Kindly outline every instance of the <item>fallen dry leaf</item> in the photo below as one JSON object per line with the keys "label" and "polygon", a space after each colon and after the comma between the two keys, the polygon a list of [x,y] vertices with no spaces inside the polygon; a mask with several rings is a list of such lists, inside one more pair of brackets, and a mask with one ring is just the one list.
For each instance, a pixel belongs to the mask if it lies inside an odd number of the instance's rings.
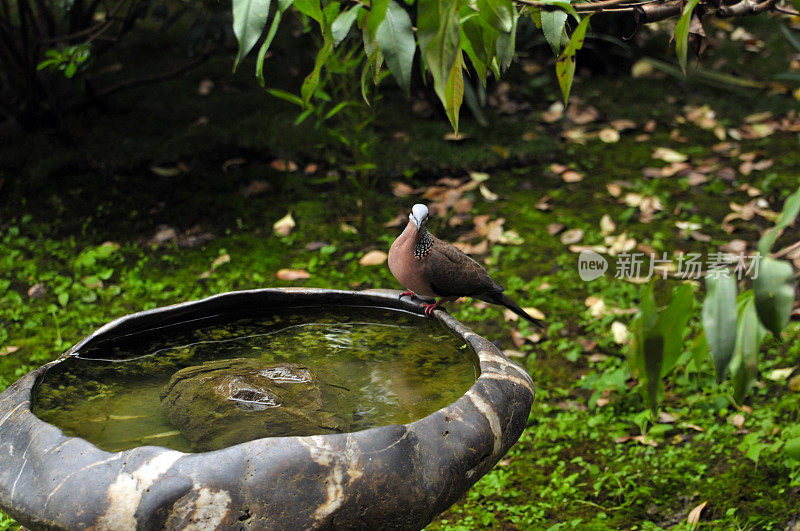
{"label": "fallen dry leaf", "polygon": [[692,509],[688,515],[687,520],[687,524],[691,526],[692,528],[696,528],[699,524],[700,517],[703,510],[709,502],[705,501]]}
{"label": "fallen dry leaf", "polygon": [[269,164],[272,168],[278,171],[289,172],[293,172],[298,170],[298,167],[296,163],[292,161],[287,161],[283,159],[275,159]]}
{"label": "fallen dry leaf", "polygon": [[267,191],[271,187],[267,181],[259,180],[255,180],[240,189],[239,194],[245,197],[249,197],[261,194]]}
{"label": "fallen dry leaf", "polygon": [[10,354],[11,354],[19,350],[20,347],[12,345],[8,345],[0,349],[0,356],[4,356]]}
{"label": "fallen dry leaf", "polygon": [[287,236],[293,230],[296,225],[296,223],[289,211],[285,216],[277,221],[273,225],[273,231],[276,235],[281,236]]}
{"label": "fallen dry leaf", "polygon": [[209,95],[212,90],[214,86],[214,82],[209,79],[202,79],[198,85],[197,92],[200,95],[205,96]]}
{"label": "fallen dry leaf", "polygon": [[485,254],[489,251],[488,240],[483,240],[477,244],[473,245],[465,242],[454,242],[453,245],[460,249],[460,250],[466,254],[475,255],[480,255]]}
{"label": "fallen dry leaf", "polygon": [[541,119],[546,123],[551,123],[555,122],[559,120],[563,117],[564,113],[564,104],[560,102],[556,102],[551,104],[547,110],[541,114]]}
{"label": "fallen dry leaf", "polygon": [[490,191],[484,184],[480,184],[479,189],[480,193],[484,199],[490,202],[494,202],[498,199],[498,195]]}
{"label": "fallen dry leaf", "polygon": [[584,125],[596,121],[600,115],[596,108],[592,106],[587,106],[581,109],[580,110],[576,103],[572,103],[567,110],[567,115],[575,124]]}
{"label": "fallen dry leaf", "polygon": [[307,271],[303,270],[281,269],[276,273],[276,277],[281,280],[287,281],[291,281],[307,279],[311,276]]}
{"label": "fallen dry leaf", "polygon": [[474,181],[478,183],[482,183],[490,178],[489,174],[484,172],[470,171],[469,175],[472,181]]}
{"label": "fallen dry leaf", "polygon": [[545,314],[537,308],[533,307],[523,307],[523,311],[527,313],[532,317],[539,320],[545,320],[546,318]]}
{"label": "fallen dry leaf", "polygon": [[620,135],[617,129],[611,128],[605,128],[599,131],[598,137],[601,141],[605,143],[617,143],[620,139]]}
{"label": "fallen dry leaf", "polygon": [[381,265],[386,262],[388,257],[386,253],[382,251],[378,250],[372,250],[363,255],[359,260],[359,265],[364,266],[372,266]]}
{"label": "fallen dry leaf", "polygon": [[558,234],[565,229],[565,225],[564,225],[560,223],[550,223],[546,228],[547,232],[552,236],[554,236]]}
{"label": "fallen dry leaf", "polygon": [[583,239],[584,233],[581,229],[570,229],[562,234],[560,238],[561,243],[565,245],[569,245],[577,243]]}
{"label": "fallen dry leaf", "polygon": [[652,158],[664,161],[669,163],[686,161],[688,158],[688,156],[672,149],[663,147],[655,148]]}
{"label": "fallen dry leaf", "polygon": [[613,233],[616,229],[616,225],[608,214],[604,214],[601,218],[600,223],[600,227],[602,235],[609,235]]}
{"label": "fallen dry leaf", "polygon": [[740,413],[736,413],[727,419],[730,424],[734,425],[737,429],[741,429],[745,422],[745,416]]}
{"label": "fallen dry leaf", "polygon": [[629,343],[630,338],[630,333],[628,329],[624,323],[618,321],[614,321],[611,326],[611,331],[614,342],[621,345]]}
{"label": "fallen dry leaf", "polygon": [[620,185],[616,183],[610,183],[606,185],[606,187],[611,196],[616,198],[620,196],[622,192],[622,189]]}
{"label": "fallen dry leaf", "polygon": [[397,197],[403,198],[420,192],[420,189],[416,189],[405,183],[397,181],[391,183],[392,187],[392,193]]}
{"label": "fallen dry leaf", "polygon": [[574,183],[582,181],[584,177],[579,173],[573,170],[567,170],[562,173],[561,176],[564,182],[570,183]]}
{"label": "fallen dry leaf", "polygon": [[538,200],[534,205],[536,209],[543,211],[547,211],[552,210],[553,206],[549,202],[553,199],[549,195],[545,195],[545,196]]}
{"label": "fallen dry leaf", "polygon": [[247,163],[247,159],[243,158],[235,158],[224,161],[221,167],[222,172],[227,173],[230,169],[234,169]]}
{"label": "fallen dry leaf", "polygon": [[357,229],[353,226],[344,222],[342,222],[341,224],[340,222],[339,230],[345,233],[350,234],[358,234],[358,229]]}

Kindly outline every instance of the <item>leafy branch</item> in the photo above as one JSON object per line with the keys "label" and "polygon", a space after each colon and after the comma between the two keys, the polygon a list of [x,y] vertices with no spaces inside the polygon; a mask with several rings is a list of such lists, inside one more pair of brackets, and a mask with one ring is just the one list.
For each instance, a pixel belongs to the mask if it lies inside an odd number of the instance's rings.
{"label": "leafy branch", "polygon": [[[754,15],[770,11],[797,15],[795,10],[778,5],[778,0],[600,0],[593,2],[571,2],[567,0],[419,0],[402,3],[395,0],[348,0],[344,2],[324,0],[279,0],[276,7],[270,0],[233,0],[233,28],[240,46],[235,65],[264,37],[258,56],[256,74],[263,85],[263,60],[285,12],[290,6],[305,20],[307,28],[318,26],[322,38],[313,69],[302,84],[302,102],[307,106],[317,88],[320,74],[333,50],[350,36],[359,43],[360,51],[367,64],[361,79],[368,79],[367,71],[374,71],[372,78],[375,85],[384,64],[407,95],[410,90],[412,68],[415,56],[419,57],[422,72],[431,75],[434,89],[457,133],[459,111],[465,95],[465,74],[472,76],[485,86],[490,73],[497,80],[514,59],[517,22],[521,16],[530,16],[551,46],[556,57],[556,73],[565,101],[570,96],[577,55],[589,30],[588,14],[627,13],[633,16],[637,26],[678,17],[673,38],[680,68],[685,71],[689,47],[699,50],[704,34],[702,18],[712,15],[722,18]],[[265,33],[272,9],[272,22]],[[799,8],[800,0],[793,0]]]}

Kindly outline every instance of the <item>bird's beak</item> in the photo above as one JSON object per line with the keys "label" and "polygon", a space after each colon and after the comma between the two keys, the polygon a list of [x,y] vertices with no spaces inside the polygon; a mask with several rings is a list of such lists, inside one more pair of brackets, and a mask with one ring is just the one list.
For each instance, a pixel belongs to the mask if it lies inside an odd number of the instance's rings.
{"label": "bird's beak", "polygon": [[412,213],[409,217],[416,227],[418,232],[421,230],[422,224]]}

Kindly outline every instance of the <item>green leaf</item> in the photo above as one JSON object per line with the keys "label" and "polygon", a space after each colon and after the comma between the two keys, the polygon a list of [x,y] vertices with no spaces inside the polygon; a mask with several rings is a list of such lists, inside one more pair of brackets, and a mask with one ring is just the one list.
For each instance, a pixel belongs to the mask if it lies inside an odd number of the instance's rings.
{"label": "green leaf", "polygon": [[674,34],[676,52],[681,69],[685,76],[686,72],[688,41],[689,30],[692,13],[699,0],[689,0],[684,7],[681,15],[675,27]]}
{"label": "green leaf", "polygon": [[692,340],[691,351],[692,358],[694,362],[696,371],[699,373],[704,362],[707,358],[709,353],[708,344],[706,339],[704,330],[700,330]]}
{"label": "green leaf", "polygon": [[792,267],[788,262],[767,257],[762,257],[757,274],[753,279],[753,288],[755,295],[755,305],[760,322],[778,338],[789,321],[794,301],[794,294],[793,271]]}
{"label": "green leaf", "polygon": [[730,365],[730,369],[733,377],[733,397],[737,404],[741,404],[747,393],[757,373],[757,355],[764,337],[764,330],[759,322],[752,293],[746,292],[739,303],[735,351]]}
{"label": "green leaf", "polygon": [[359,3],[340,13],[332,23],[332,33],[334,41],[334,46],[338,46],[347,36],[362,6]]}
{"label": "green leaf", "polygon": [[77,67],[76,63],[72,62],[70,62],[66,67],[64,73],[65,77],[70,78],[72,78],[77,71]]}
{"label": "green leaf", "polygon": [[301,95],[304,106],[308,106],[313,95],[319,84],[319,78],[321,70],[333,50],[333,41],[326,38],[325,42],[319,51],[315,60],[315,64],[311,73],[305,78],[301,87]]}
{"label": "green leaf", "polygon": [[59,304],[63,307],[67,307],[66,306],[69,300],[69,293],[67,292],[63,292],[58,295],[58,300]]}
{"label": "green leaf", "polygon": [[323,16],[320,4],[320,0],[294,0],[294,6],[298,11],[315,20],[321,25],[323,25]]}
{"label": "green leaf", "polygon": [[234,63],[234,72],[240,62],[249,52],[258,40],[266,24],[269,13],[270,4],[270,0],[233,0],[232,6],[233,20],[233,29],[239,45],[238,51]]}
{"label": "green leaf", "polygon": [[293,2],[293,0],[278,0],[278,8],[274,16],[266,37],[259,50],[256,63],[256,76],[262,89],[265,85],[265,82],[263,72],[263,67],[266,54],[276,33],[283,14]]}
{"label": "green leaf", "polygon": [[[791,30],[784,25],[779,26],[781,31],[784,35],[789,43],[800,53],[800,37],[796,36]],[[796,0],[796,4],[800,4],[800,0]]]}
{"label": "green leaf", "polygon": [[496,52],[496,44],[500,33],[490,27],[482,20],[476,17],[472,17],[464,21],[461,26],[461,32],[462,38],[460,43],[462,48],[467,54],[475,69],[479,79],[485,87],[487,72],[491,64]]}
{"label": "green leaf", "polygon": [[511,0],[477,0],[477,5],[481,17],[491,26],[502,33],[511,33],[514,21],[517,15],[516,11]]}
{"label": "green leaf", "polygon": [[463,55],[459,49],[456,59],[453,63],[446,85],[444,103],[446,113],[456,133],[458,133],[460,108],[463,101],[464,91],[463,68]]}
{"label": "green leaf", "polygon": [[418,5],[417,28],[417,36],[422,56],[434,79],[434,88],[441,102],[447,107],[446,86],[456,58],[460,51],[460,34],[456,0],[419,0]]}
{"label": "green leaf", "polygon": [[565,103],[566,104],[568,100],[574,76],[575,68],[576,54],[577,50],[581,49],[585,40],[585,36],[591,15],[589,15],[582,20],[574,31],[567,46],[559,57],[556,62],[556,73]]}
{"label": "green leaf", "polygon": [[565,11],[559,10],[542,10],[540,14],[541,24],[545,38],[553,50],[554,54],[558,55],[561,49],[562,37],[564,33],[566,20],[568,15]]}
{"label": "green leaf", "polygon": [[496,46],[497,56],[499,58],[501,67],[504,70],[508,68],[513,60],[516,44],[516,33],[519,14],[514,10],[512,21],[512,27],[510,32],[504,33],[500,33],[497,38]]}
{"label": "green leaf", "polygon": [[706,338],[714,363],[717,375],[717,381],[721,382],[724,377],[732,358],[736,343],[736,328],[737,324],[736,305],[736,296],[737,288],[735,280],[732,276],[719,274],[707,277],[706,282],[707,294],[702,306],[702,320]]}
{"label": "green leaf", "polygon": [[378,29],[384,20],[390,0],[372,0],[372,2],[367,19],[367,23],[366,28],[369,35],[374,36],[376,35]]}
{"label": "green leaf", "polygon": [[301,98],[295,95],[285,91],[277,89],[267,89],[267,92],[273,96],[286,101],[293,104],[303,107],[303,102]]}
{"label": "green leaf", "polygon": [[416,46],[410,17],[402,7],[392,0],[389,4],[383,21],[376,32],[376,39],[379,47],[384,56],[387,66],[408,97],[410,90],[411,73]]}
{"label": "green leaf", "polygon": [[659,318],[653,294],[653,284],[649,284],[643,288],[636,327],[634,331],[636,356],[639,375],[645,379],[646,399],[651,410],[655,415],[662,390],[661,374],[664,358],[664,337],[659,322]]}
{"label": "green leaf", "polygon": [[694,306],[694,291],[692,285],[687,283],[676,288],[673,292],[669,306],[659,315],[659,326],[664,337],[664,358],[661,375],[666,375],[676,364],[683,350],[683,336]]}
{"label": "green leaf", "polygon": [[796,460],[800,460],[800,437],[796,437],[787,441],[786,442],[782,451],[789,457]]}
{"label": "green leaf", "polygon": [[800,212],[800,187],[798,190],[788,197],[784,203],[781,215],[775,225],[775,226],[766,231],[759,242],[758,247],[758,251],[765,256],[769,255],[775,242],[781,231],[795,220]]}

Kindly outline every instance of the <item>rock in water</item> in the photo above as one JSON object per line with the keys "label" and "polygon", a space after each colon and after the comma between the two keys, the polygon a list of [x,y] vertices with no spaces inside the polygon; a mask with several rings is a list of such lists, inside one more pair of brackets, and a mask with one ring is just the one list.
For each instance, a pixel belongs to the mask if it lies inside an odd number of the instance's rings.
{"label": "rock in water", "polygon": [[327,385],[308,368],[294,363],[265,364],[254,359],[231,359],[207,362],[198,366],[187,367],[175,373],[161,392],[162,410],[167,418],[192,444],[195,451],[209,451],[263,437],[293,435],[315,435],[350,431],[350,422],[324,409],[336,404],[338,411],[345,400],[343,388]]}

